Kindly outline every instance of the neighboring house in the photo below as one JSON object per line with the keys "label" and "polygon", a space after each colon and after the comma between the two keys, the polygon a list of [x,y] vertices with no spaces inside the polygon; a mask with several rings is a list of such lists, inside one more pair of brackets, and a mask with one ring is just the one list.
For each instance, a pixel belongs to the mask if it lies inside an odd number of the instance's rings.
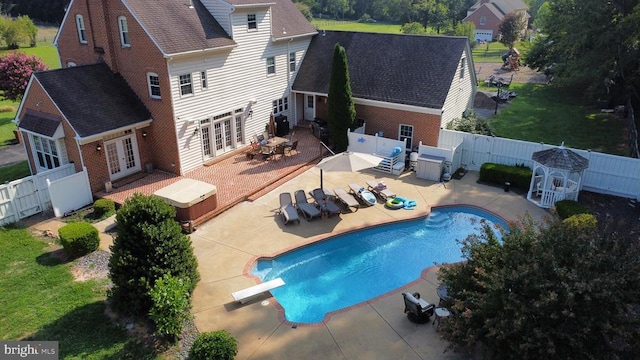
{"label": "neighboring house", "polygon": [[[271,114],[287,116],[291,127],[324,114],[327,87],[315,87],[321,77],[328,83],[330,59],[335,41],[347,46],[358,116],[367,120],[367,129],[384,132],[387,137],[406,137],[415,142],[436,145],[439,128],[471,107],[476,82],[469,47],[464,39],[352,33],[328,33],[320,35],[289,0],[71,0],[55,41],[63,68],[35,74],[30,81],[15,120],[23,134],[33,173],[71,163],[80,171],[85,166],[93,193],[104,190],[107,182],[115,182],[132,174],[154,168],[177,174],[183,174],[220,156],[246,147],[254,135],[263,132]],[[303,72],[308,81],[297,80]],[[319,72],[313,72],[313,66],[322,66]],[[353,38],[351,47],[345,37]]]}
{"label": "neighboring house", "polygon": [[522,14],[526,25],[528,22],[530,15],[527,13],[528,7],[522,0],[478,0],[472,7],[468,9],[467,14],[463,22],[471,22],[475,25],[475,29],[476,40],[481,41],[493,41],[499,39],[499,27],[506,15],[513,13]]}
{"label": "neighboring house", "polygon": [[385,137],[402,140],[406,138],[408,150],[413,150],[421,140],[424,145],[437,146],[440,129],[472,107],[477,84],[468,39],[464,37],[456,37],[384,34],[351,32],[325,31],[313,38],[293,85],[296,105],[298,119],[326,118],[329,81],[334,46],[338,42],[346,51],[351,85],[357,116],[365,121],[366,134],[382,133]]}

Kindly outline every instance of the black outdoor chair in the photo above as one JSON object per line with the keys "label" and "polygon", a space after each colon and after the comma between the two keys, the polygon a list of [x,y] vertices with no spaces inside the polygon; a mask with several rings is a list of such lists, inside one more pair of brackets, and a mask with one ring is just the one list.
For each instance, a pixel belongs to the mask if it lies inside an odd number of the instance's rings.
{"label": "black outdoor chair", "polygon": [[425,300],[420,298],[420,294],[416,292],[412,293],[402,293],[404,300],[405,307],[404,311],[407,315],[410,321],[422,324],[430,321],[430,317],[434,314],[435,304],[430,304]]}

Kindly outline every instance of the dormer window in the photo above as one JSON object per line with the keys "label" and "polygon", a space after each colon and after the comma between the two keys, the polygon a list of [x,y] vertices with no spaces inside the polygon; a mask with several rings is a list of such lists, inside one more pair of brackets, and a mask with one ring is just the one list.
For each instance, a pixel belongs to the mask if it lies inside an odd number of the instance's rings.
{"label": "dormer window", "polygon": [[126,17],[122,16],[121,15],[118,19],[119,31],[120,31],[121,45],[123,47],[130,47],[130,42],[128,28],[127,21]]}
{"label": "dormer window", "polygon": [[247,17],[247,25],[249,30],[257,30],[257,21],[256,14],[248,14]]}
{"label": "dormer window", "polygon": [[80,43],[85,44],[87,44],[86,33],[84,21],[82,15],[76,15],[76,22],[78,35]]}

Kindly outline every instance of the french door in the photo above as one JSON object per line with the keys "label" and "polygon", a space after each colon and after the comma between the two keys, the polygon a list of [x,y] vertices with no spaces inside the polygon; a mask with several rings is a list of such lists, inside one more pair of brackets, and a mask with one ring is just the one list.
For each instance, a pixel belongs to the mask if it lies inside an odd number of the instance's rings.
{"label": "french door", "polygon": [[141,169],[137,144],[135,140],[135,133],[124,137],[118,138],[104,143],[110,177],[110,180],[114,180],[140,171]]}
{"label": "french door", "polygon": [[201,125],[202,147],[205,158],[211,158],[218,156],[241,146],[244,144],[244,136],[243,117],[240,113],[234,116],[211,123],[210,119],[201,121]]}

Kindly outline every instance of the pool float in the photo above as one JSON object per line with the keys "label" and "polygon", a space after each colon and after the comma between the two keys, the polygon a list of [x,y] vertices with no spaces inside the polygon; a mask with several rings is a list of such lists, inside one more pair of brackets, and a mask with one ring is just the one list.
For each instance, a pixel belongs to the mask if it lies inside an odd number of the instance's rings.
{"label": "pool float", "polygon": [[404,209],[409,210],[410,210],[414,209],[417,204],[418,203],[414,200],[406,200],[404,203]]}
{"label": "pool float", "polygon": [[402,197],[397,196],[389,199],[385,204],[386,207],[390,209],[399,209],[404,207],[405,205],[406,199],[402,198]]}

